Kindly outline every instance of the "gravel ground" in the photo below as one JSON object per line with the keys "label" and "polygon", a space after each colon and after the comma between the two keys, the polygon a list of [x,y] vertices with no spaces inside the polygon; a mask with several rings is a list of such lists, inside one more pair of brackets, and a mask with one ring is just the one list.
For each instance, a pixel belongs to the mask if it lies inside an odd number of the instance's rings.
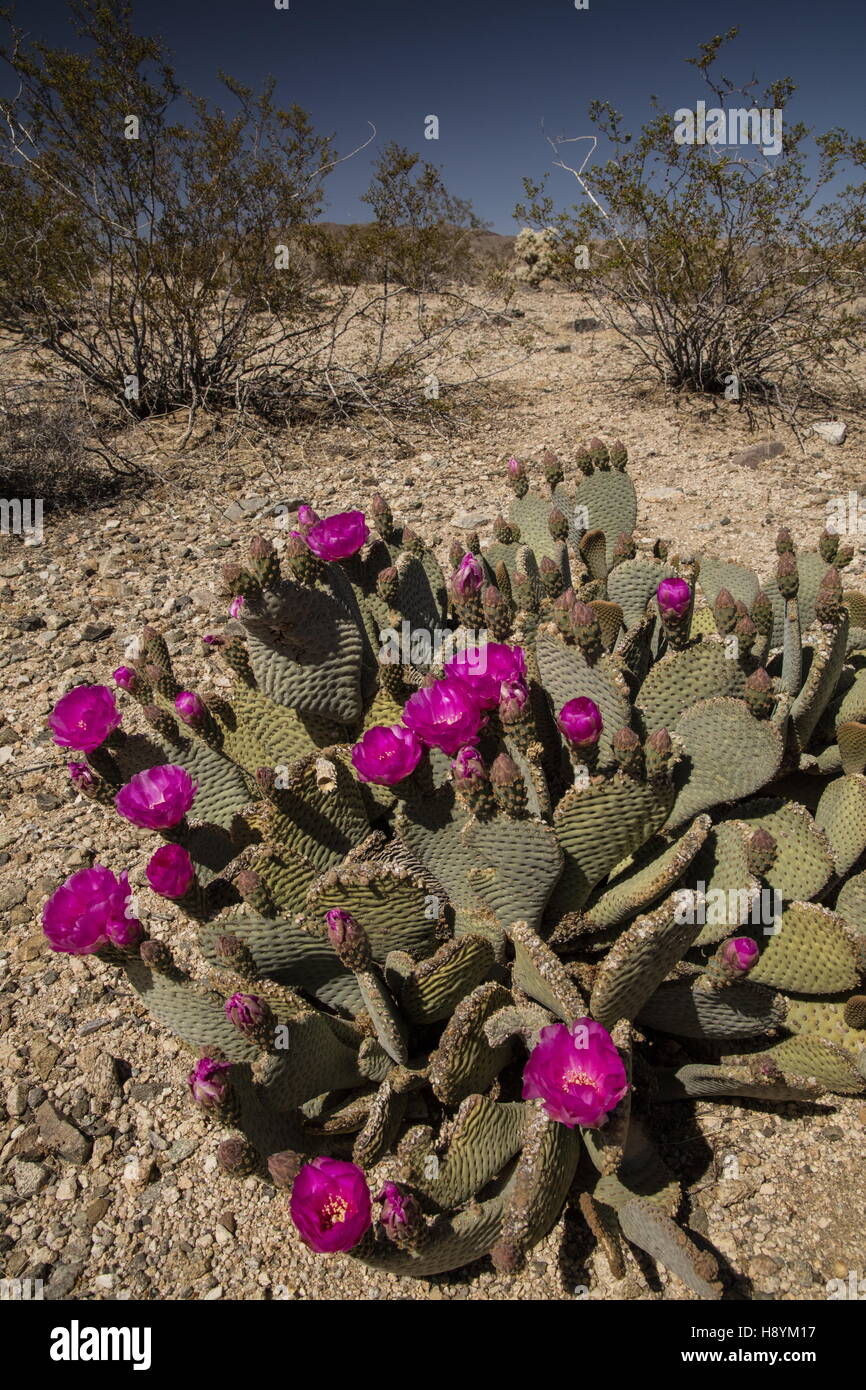
{"label": "gravel ground", "polygon": [[[192,930],[142,883],[153,840],[74,794],[43,723],[56,698],[84,676],[104,679],[146,621],[166,632],[179,675],[193,680],[198,637],[225,616],[217,594],[219,565],[258,531],[280,538],[274,509],[306,500],[327,511],[363,502],[378,488],[425,537],[445,547],[457,528],[477,526],[484,537],[508,496],[499,466],[511,451],[531,461],[549,446],[570,460],[576,444],[595,434],[625,441],[640,502],[638,537],[669,536],[684,550],[708,550],[769,570],[775,530],[786,524],[799,542],[813,542],[824,523],[828,500],[864,486],[866,428],[853,417],[841,448],[771,425],[753,434],[737,406],[665,399],[658,391],[621,385],[626,356],[610,333],[573,333],[574,303],[561,295],[525,293],[519,300],[543,350],[497,380],[495,408],[470,416],[456,440],[405,427],[396,441],[377,421],[220,449],[220,437],[202,427],[182,456],[176,452],[186,419],[141,426],[136,444],[161,477],[147,492],[84,514],[48,520],[41,546],[0,537],[0,630],[5,658],[0,733],[0,1277],[41,1277],[46,1297],[104,1299],[574,1299],[691,1299],[681,1282],[630,1252],[626,1277],[616,1282],[579,1221],[569,1214],[534,1252],[520,1276],[498,1276],[488,1263],[431,1281],[410,1281],[368,1270],[348,1259],[313,1257],[293,1234],[285,1198],[251,1179],[235,1184],[217,1174],[213,1135],[185,1095],[190,1053],[155,1027],[130,991],[100,961],[56,957],[43,946],[39,910],[58,882],[93,859],[131,871],[143,916],[171,933],[181,961],[192,959]],[[829,1280],[865,1277],[866,1179],[862,1159],[866,1103],[851,1097],[808,1106],[706,1103],[666,1107],[660,1114],[665,1159],[685,1184],[684,1215],[720,1257],[727,1297],[823,1300]],[[785,452],[754,467],[732,461],[744,448],[775,439]],[[864,575],[862,542],[849,576]]]}

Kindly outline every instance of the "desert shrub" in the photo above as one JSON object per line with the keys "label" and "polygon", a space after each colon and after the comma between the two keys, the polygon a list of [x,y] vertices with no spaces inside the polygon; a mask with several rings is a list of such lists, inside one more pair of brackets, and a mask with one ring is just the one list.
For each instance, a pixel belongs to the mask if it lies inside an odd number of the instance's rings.
{"label": "desert shrub", "polygon": [[839,129],[814,136],[814,165],[809,165],[812,131],[786,117],[795,86],[789,79],[773,82],[756,101],[753,82],[739,92],[715,71],[719,50],[736,32],[703,44],[700,58],[690,60],[708,86],[707,108],[723,109],[742,98],[750,111],[777,112],[782,124],[779,154],[708,142],[678,143],[682,122],[652,99],[653,115],[635,136],[625,129],[621,115],[607,102],[594,101],[588,111],[598,134],[609,142],[611,156],[599,167],[588,166],[583,143],[573,168],[560,141],[552,141],[558,167],[576,176],[583,198],[579,204],[557,212],[544,180],[523,182],[527,201],[519,205],[515,215],[532,226],[557,229],[549,247],[558,264],[549,273],[591,296],[601,317],[634,345],[644,364],[669,385],[746,400],[769,397],[791,407],[825,371],[843,369],[863,343],[863,321],[853,310],[863,287],[866,183],[850,184],[837,193],[831,187],[846,167],[862,171],[866,156],[863,144]]}

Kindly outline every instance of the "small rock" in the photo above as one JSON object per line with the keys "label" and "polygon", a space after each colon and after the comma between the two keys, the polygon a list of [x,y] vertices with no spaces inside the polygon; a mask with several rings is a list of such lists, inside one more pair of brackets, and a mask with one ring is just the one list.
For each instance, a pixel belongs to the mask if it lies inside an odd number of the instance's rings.
{"label": "small rock", "polygon": [[108,1211],[110,1207],[110,1203],[108,1199],[104,1198],[96,1198],[87,1204],[82,1214],[82,1224],[90,1228],[94,1227]]}
{"label": "small rock", "polygon": [[132,1158],[126,1165],[123,1172],[122,1179],[125,1186],[130,1189],[136,1189],[146,1187],[156,1177],[157,1171],[156,1166],[152,1159],[146,1158]]}
{"label": "small rock", "polygon": [[13,1182],[18,1195],[22,1197],[30,1197],[42,1189],[50,1179],[50,1170],[42,1164],[18,1160],[12,1166]]}
{"label": "small rock", "polygon": [[755,1257],[749,1262],[748,1273],[751,1279],[765,1280],[775,1275],[779,1267],[778,1261],[769,1256],[760,1255]]}
{"label": "small rock", "polygon": [[844,422],[822,421],[813,423],[812,428],[813,432],[829,444],[839,446],[843,443],[847,435],[847,426]]}
{"label": "small rock", "polygon": [[561,344],[555,344],[553,350],[558,353],[570,353],[572,350],[572,345],[568,343]]}
{"label": "small rock", "polygon": [[457,514],[452,518],[451,525],[458,529],[469,530],[474,530],[491,522],[491,517],[488,513],[480,512],[462,512]]}
{"label": "small rock", "polygon": [[756,469],[762,462],[785,453],[785,446],[779,441],[770,441],[752,446],[734,455],[731,461],[732,465]]}
{"label": "small rock", "polygon": [[602,323],[598,319],[590,317],[584,318],[576,318],[573,324],[574,332],[581,333],[591,331],[603,327]]}
{"label": "small rock", "polygon": [[92,1142],[85,1136],[60,1112],[48,1100],[38,1107],[36,1114],[41,1136],[48,1148],[58,1153],[69,1162],[79,1165],[86,1163],[90,1156],[92,1148]]}
{"label": "small rock", "polygon": [[114,629],[112,625],[107,623],[93,622],[86,625],[81,634],[81,641],[92,643],[107,639],[113,633]]}
{"label": "small rock", "polygon": [[648,490],[644,495],[645,500],[651,502],[659,502],[678,499],[684,497],[684,489],[667,486],[660,486]]}
{"label": "small rock", "polygon": [[76,1198],[78,1191],[78,1184],[74,1175],[61,1180],[57,1187],[55,1194],[56,1200],[60,1202],[72,1201]]}
{"label": "small rock", "polygon": [[5,1097],[5,1103],[8,1114],[15,1117],[23,1115],[27,1108],[27,1100],[28,1088],[23,1082],[16,1082],[8,1090]]}

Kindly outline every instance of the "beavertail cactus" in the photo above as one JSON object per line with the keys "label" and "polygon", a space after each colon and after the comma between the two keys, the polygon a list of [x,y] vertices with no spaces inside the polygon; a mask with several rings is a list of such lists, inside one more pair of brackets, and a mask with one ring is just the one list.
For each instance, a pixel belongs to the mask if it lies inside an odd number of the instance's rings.
{"label": "beavertail cactus", "polygon": [[[863,976],[866,963],[866,597],[841,587],[837,546],[799,553],[783,533],[774,572],[761,582],[747,567],[636,544],[637,504],[622,445],[591,441],[570,469],[550,454],[538,493],[522,460],[506,465],[513,500],[491,546],[454,544],[447,577],[420,536],[398,526],[385,500],[325,519],[304,507],[282,557],[262,538],[226,570],[226,629],[204,636],[202,680],[182,689],[161,636],[147,628],[136,660],[114,672],[115,686],[79,685],[60,699],[49,722],[78,792],[162,838],[146,868],[146,883],[195,922],[209,979],[196,981],[175,963],[170,936],[150,937],[147,900],[135,910],[123,863],[78,872],[44,906],[44,928],[54,950],[98,956],[124,973],[148,1010],[191,1048],[190,1096],[216,1130],[221,1171],[276,1184],[302,1239],[317,1252],[341,1251],[390,1271],[427,1277],[490,1255],[499,1269],[514,1270],[573,1201],[618,1269],[628,1242],[660,1258],[702,1298],[720,1295],[713,1261],[672,1224],[680,1189],[651,1142],[660,1104],[714,1095],[777,1101],[866,1088]],[[661,1036],[677,1040],[682,1065],[659,1065]]]}

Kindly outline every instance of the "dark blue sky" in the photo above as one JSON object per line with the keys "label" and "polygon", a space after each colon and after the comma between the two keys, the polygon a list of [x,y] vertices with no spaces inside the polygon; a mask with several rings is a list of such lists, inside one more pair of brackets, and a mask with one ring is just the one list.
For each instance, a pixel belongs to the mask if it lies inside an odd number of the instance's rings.
{"label": "dark blue sky", "polygon": [[[589,0],[589,10],[576,11],[573,0],[328,0],[290,0],[289,10],[275,10],[273,0],[145,0],[136,7],[138,29],[162,35],[173,51],[177,75],[194,90],[217,97],[219,68],[254,86],[269,72],[277,77],[279,99],[306,107],[320,130],[335,132],[341,154],[364,141],[373,121],[380,145],[393,138],[443,167],[450,190],[475,204],[476,211],[500,232],[514,232],[513,207],[522,194],[522,175],[539,176],[548,166],[549,149],[542,133],[576,135],[591,132],[585,109],[594,96],[611,101],[634,129],[647,117],[650,92],[667,107],[693,106],[706,92],[696,72],[683,61],[712,36],[738,23],[740,32],[721,68],[738,82],[756,74],[763,82],[789,74],[800,87],[788,114],[822,130],[838,125],[866,137],[866,103],[863,72],[866,49],[865,0],[722,0],[706,6],[692,0]],[[327,219],[343,222],[367,220],[370,212],[358,199],[369,182],[372,147],[337,170],[328,183]],[[19,19],[33,36],[64,45],[71,39],[63,0],[31,0],[19,6]],[[573,201],[574,180],[557,171],[550,188],[560,202]],[[424,118],[433,113],[440,119],[439,141],[424,139]]]}

